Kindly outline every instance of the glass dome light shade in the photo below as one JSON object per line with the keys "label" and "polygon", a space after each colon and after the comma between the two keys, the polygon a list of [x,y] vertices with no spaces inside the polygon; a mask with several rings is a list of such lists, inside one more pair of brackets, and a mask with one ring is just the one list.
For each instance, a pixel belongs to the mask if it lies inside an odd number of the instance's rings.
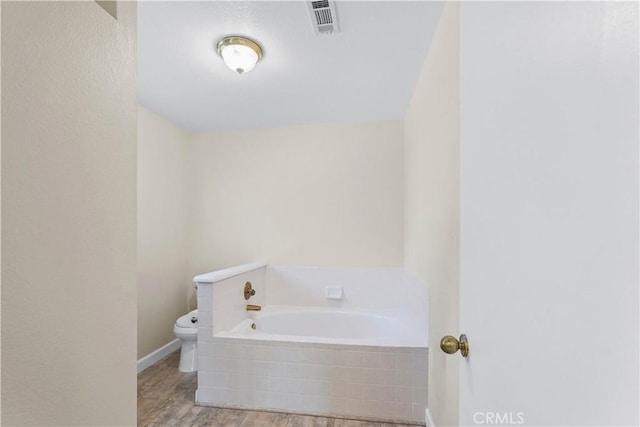
{"label": "glass dome light shade", "polygon": [[218,51],[229,68],[239,74],[245,73],[253,69],[262,56],[262,51],[259,45],[251,40],[239,37],[228,37],[221,40],[218,44]]}

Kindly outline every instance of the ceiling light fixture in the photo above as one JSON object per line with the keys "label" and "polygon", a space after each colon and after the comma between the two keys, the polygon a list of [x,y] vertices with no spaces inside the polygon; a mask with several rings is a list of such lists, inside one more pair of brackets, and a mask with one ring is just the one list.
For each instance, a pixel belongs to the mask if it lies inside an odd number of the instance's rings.
{"label": "ceiling light fixture", "polygon": [[228,67],[239,74],[243,74],[252,70],[256,64],[262,57],[262,49],[255,41],[239,36],[230,36],[224,38],[217,43],[217,51],[222,57]]}

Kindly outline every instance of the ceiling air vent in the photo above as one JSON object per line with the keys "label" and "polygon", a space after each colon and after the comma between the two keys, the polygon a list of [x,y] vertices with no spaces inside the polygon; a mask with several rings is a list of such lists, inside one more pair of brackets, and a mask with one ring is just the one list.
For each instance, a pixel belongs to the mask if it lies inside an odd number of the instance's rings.
{"label": "ceiling air vent", "polygon": [[331,34],[339,31],[335,6],[335,2],[332,0],[319,0],[315,1],[311,1],[307,2],[308,8],[310,13],[313,29],[316,34]]}

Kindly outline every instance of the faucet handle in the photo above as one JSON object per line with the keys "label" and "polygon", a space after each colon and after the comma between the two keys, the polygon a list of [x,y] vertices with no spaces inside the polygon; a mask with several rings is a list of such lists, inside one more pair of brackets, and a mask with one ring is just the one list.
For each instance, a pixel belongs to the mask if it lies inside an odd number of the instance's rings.
{"label": "faucet handle", "polygon": [[244,299],[247,300],[252,296],[255,295],[255,291],[256,290],[252,289],[252,285],[251,282],[247,281],[244,287]]}

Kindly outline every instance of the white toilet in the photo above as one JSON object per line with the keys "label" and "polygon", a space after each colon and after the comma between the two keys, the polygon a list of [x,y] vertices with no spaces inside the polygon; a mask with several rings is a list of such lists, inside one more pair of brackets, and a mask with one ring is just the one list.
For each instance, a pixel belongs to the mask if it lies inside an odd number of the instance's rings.
{"label": "white toilet", "polygon": [[198,312],[195,310],[178,318],[173,329],[177,338],[181,340],[181,352],[178,370],[182,372],[192,372],[197,371],[197,318]]}

